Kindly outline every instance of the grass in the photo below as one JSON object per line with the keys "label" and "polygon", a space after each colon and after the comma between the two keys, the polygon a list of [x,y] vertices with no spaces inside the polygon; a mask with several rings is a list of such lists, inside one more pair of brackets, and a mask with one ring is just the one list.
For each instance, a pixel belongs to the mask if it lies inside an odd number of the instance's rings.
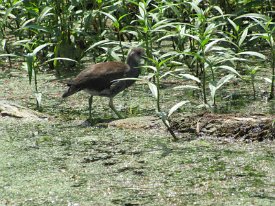
{"label": "grass", "polygon": [[[39,75],[40,89],[44,95],[42,100],[43,112],[52,117],[47,121],[30,122],[0,117],[0,129],[1,133],[0,144],[0,205],[127,205],[273,205],[275,201],[275,172],[275,144],[269,141],[248,143],[234,141],[228,142],[218,139],[195,139],[191,141],[185,141],[171,142],[166,133],[159,133],[154,130],[150,131],[130,130],[114,128],[82,127],[78,125],[88,117],[87,95],[81,93],[65,101],[60,99],[64,86],[49,75]],[[139,84],[131,88],[131,92],[119,95],[116,100],[116,106],[129,115],[134,116],[152,114],[154,102],[147,87]],[[35,101],[26,77],[16,77],[0,79],[1,99],[13,100],[31,108],[35,108]],[[96,98],[94,105],[95,118],[111,118],[112,114],[103,98]]]}

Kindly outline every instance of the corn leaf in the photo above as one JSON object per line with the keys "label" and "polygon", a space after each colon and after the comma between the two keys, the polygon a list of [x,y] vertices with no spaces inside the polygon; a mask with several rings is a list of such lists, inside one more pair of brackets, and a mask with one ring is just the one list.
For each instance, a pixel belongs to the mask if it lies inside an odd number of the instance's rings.
{"label": "corn leaf", "polygon": [[171,108],[170,109],[168,113],[168,117],[170,117],[174,112],[187,103],[189,103],[189,101],[182,101],[176,104]]}
{"label": "corn leaf", "polygon": [[153,96],[157,99],[158,97],[158,90],[156,85],[150,82],[148,82],[148,85],[151,92]]}
{"label": "corn leaf", "polygon": [[266,58],[266,56],[258,52],[250,51],[244,51],[246,52],[241,52],[237,54],[240,55],[245,55],[256,56],[260,58],[265,60]]}

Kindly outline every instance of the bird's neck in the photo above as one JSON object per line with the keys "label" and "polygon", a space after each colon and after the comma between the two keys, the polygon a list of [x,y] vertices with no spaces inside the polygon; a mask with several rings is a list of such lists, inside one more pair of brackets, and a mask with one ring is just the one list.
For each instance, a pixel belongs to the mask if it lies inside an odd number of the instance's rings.
{"label": "bird's neck", "polygon": [[130,67],[130,75],[133,77],[138,77],[140,73],[139,62],[138,62],[133,58],[128,58],[127,61],[127,63]]}

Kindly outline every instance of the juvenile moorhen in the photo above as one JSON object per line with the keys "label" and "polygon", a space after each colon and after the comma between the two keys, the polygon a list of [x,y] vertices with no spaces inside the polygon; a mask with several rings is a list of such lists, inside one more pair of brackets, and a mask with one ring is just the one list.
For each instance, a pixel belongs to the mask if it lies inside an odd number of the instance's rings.
{"label": "juvenile moorhen", "polygon": [[117,94],[133,84],[136,80],[120,80],[116,81],[117,79],[128,78],[137,78],[140,73],[139,63],[145,52],[143,48],[133,48],[128,55],[126,64],[122,62],[114,62],[116,61],[98,63],[90,66],[90,67],[82,71],[72,80],[67,83],[68,89],[62,96],[64,98],[70,96],[79,91],[83,90],[89,93],[91,96],[89,99],[89,118],[91,121],[91,116],[92,104],[93,96],[98,96],[109,97],[109,106],[115,113],[119,118],[123,118],[115,108],[113,104],[113,99]]}

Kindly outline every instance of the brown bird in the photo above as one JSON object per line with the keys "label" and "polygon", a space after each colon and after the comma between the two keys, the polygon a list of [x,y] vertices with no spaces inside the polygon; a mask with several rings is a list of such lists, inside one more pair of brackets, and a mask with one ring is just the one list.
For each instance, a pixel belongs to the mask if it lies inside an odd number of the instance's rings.
{"label": "brown bird", "polygon": [[93,96],[98,96],[109,97],[109,106],[115,113],[119,118],[123,118],[115,108],[113,104],[113,99],[117,94],[133,84],[136,80],[119,80],[117,79],[130,78],[137,78],[141,71],[139,67],[140,62],[145,52],[143,48],[133,48],[127,56],[127,60],[126,64],[122,62],[114,62],[116,61],[98,63],[90,66],[90,67],[82,71],[72,80],[67,83],[68,89],[62,96],[64,98],[70,96],[79,91],[84,90],[92,96],[89,99],[89,118],[91,121],[91,116],[92,104]]}

